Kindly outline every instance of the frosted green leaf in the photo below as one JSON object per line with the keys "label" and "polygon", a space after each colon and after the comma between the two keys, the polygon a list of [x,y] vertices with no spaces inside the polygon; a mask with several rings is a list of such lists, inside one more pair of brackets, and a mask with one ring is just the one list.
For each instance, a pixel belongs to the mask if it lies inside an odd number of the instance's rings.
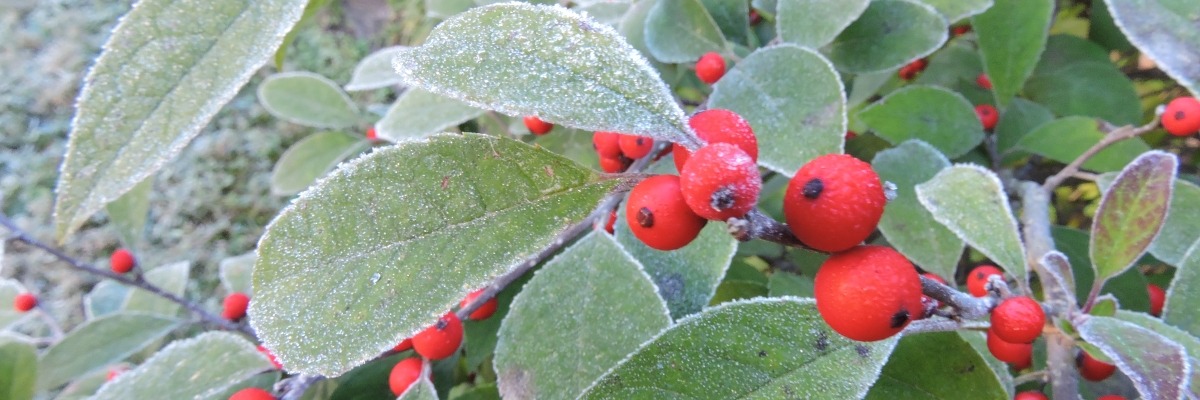
{"label": "frosted green leaf", "polygon": [[1102,118],[1116,125],[1139,124],[1142,118],[1139,97],[1131,80],[1108,58],[1109,51],[1086,39],[1069,35],[1062,34],[1051,36],[1046,43],[1046,48],[1033,73],[1026,82],[1022,92],[1023,96],[1047,107],[1059,116],[1081,115]]}
{"label": "frosted green leaf", "polygon": [[753,7],[767,12],[768,13],[772,14],[776,13],[777,7],[777,0],[752,0],[751,2]]}
{"label": "frosted green leaf", "polygon": [[1006,399],[1011,397],[996,373],[992,371],[984,356],[979,353],[956,332],[937,332],[903,336],[894,350],[879,377],[866,396],[866,400],[893,399],[940,398],[944,399],[959,398],[965,394],[977,399]]}
{"label": "frosted green leaf", "polygon": [[[236,384],[226,387],[223,392],[210,396],[209,399],[218,400],[228,400],[232,395],[245,388],[254,387],[269,391],[273,391],[273,386],[279,381],[282,373],[277,370],[266,373],[262,373],[250,377]],[[304,400],[313,400],[328,399],[328,397],[320,397],[325,383],[332,382],[334,380],[323,380],[311,386],[304,392],[304,396],[299,399]]]}
{"label": "frosted green leaf", "polygon": [[1187,393],[1187,388],[1191,373],[1187,355],[1181,345],[1151,330],[1115,318],[1094,316],[1075,326],[1082,338],[1102,351],[1104,355],[1108,356],[1123,373],[1130,378],[1140,394],[1146,399],[1182,399]]}
{"label": "frosted green leaf", "polygon": [[407,48],[406,46],[393,46],[377,50],[362,59],[355,67],[350,82],[345,85],[345,91],[361,91],[378,89],[400,84],[402,80],[391,66],[392,59],[400,52]]}
{"label": "frosted green leaf", "polygon": [[[106,315],[121,310],[131,290],[130,287],[112,280],[102,280],[95,285],[90,292],[84,295],[83,301],[86,318],[91,319]],[[0,292],[0,297],[4,294]],[[0,314],[4,313],[0,310]]]}
{"label": "frosted green leaf", "polygon": [[507,3],[473,9],[447,20],[434,29],[423,46],[400,52],[392,64],[407,84],[475,106],[516,116],[535,115],[547,122],[591,131],[615,131],[675,142],[688,141],[692,134],[682,110],[650,64],[614,30],[608,26],[560,7]]}
{"label": "frosted green leaf", "polygon": [[934,220],[932,214],[919,203],[914,187],[931,179],[940,171],[950,166],[949,160],[930,145],[918,140],[909,140],[894,148],[877,153],[872,162],[872,167],[884,181],[891,182],[897,186],[897,197],[888,203],[878,227],[890,245],[895,248],[920,267],[941,277],[953,277],[963,250],[963,241],[952,232]]}
{"label": "frosted green leaf", "polygon": [[1106,3],[1115,23],[1131,42],[1143,53],[1156,62],[1156,66],[1181,85],[1187,88],[1194,95],[1200,95],[1200,46],[1200,30],[1197,25],[1197,17],[1200,13],[1200,3],[1188,0],[1145,0],[1119,1],[1107,0]]}
{"label": "frosted green leaf", "polygon": [[222,287],[229,293],[238,292],[244,293],[253,298],[253,293],[251,283],[252,274],[257,257],[257,253],[251,252],[242,255],[225,258],[219,262],[219,276]]}
{"label": "frosted green leaf", "polygon": [[759,164],[783,174],[789,176],[810,160],[824,154],[841,153],[846,129],[845,95],[841,80],[829,61],[817,53],[794,45],[782,44],[756,51],[741,61],[716,84],[708,103],[710,108],[722,108],[735,111],[750,123],[756,134],[759,144]]}
{"label": "frosted green leaf", "polygon": [[[1016,144],[1016,148],[1037,154],[1065,164],[1072,161],[1102,139],[1106,133],[1099,131],[1097,120],[1092,118],[1079,116],[1070,116],[1042,124],[1021,138]],[[1082,165],[1083,169],[1100,172],[1119,171],[1138,156],[1151,149],[1141,139],[1134,137],[1112,144],[1093,156]]]}
{"label": "frosted green leaf", "polygon": [[829,43],[841,32],[862,14],[870,2],[869,0],[853,0],[833,1],[811,0],[781,0],[777,6],[776,25],[779,36],[783,41],[810,48],[819,48]]}
{"label": "frosted green leaf", "polygon": [[439,400],[438,394],[431,380],[431,375],[432,367],[429,361],[423,359],[422,362],[421,372],[418,380],[412,383],[407,390],[406,390],[397,397],[397,400]]}
{"label": "frosted green leaf", "polygon": [[872,99],[885,85],[892,81],[895,72],[886,70],[878,72],[855,74],[849,88],[850,91],[847,100],[847,107],[853,109]]}
{"label": "frosted green leaf", "polygon": [[1111,317],[1119,307],[1118,299],[1114,295],[1107,293],[1097,297],[1093,303],[1091,308],[1088,312],[1090,315]]}
{"label": "frosted green leaf", "polygon": [[35,348],[31,345],[15,341],[0,342],[0,398],[15,400],[31,400],[35,392],[34,384],[38,373],[37,356]]}
{"label": "frosted green leaf", "polygon": [[894,144],[900,143],[910,139],[921,139],[951,158],[960,157],[975,147],[983,140],[984,132],[971,103],[959,94],[939,87],[918,85],[911,85],[893,92],[883,99],[863,109],[858,115],[876,134]]}
{"label": "frosted green leaf", "polygon": [[84,81],[57,186],[54,216],[57,241],[62,241],[95,213],[150,176],[181,151],[219,109],[234,96],[260,66],[267,62],[301,14],[306,0],[144,0],[136,3],[115,28],[104,49]]}
{"label": "frosted green leaf", "polygon": [[654,59],[666,63],[690,63],[696,61],[707,52],[721,52],[727,48],[724,36],[714,20],[699,0],[656,0],[655,5],[650,9],[644,26],[646,45]]}
{"label": "frosted green leaf", "polygon": [[870,4],[858,19],[841,32],[827,48],[830,60],[842,71],[853,73],[872,72],[893,69],[930,54],[942,45],[948,38],[948,25],[945,18],[930,6],[910,0],[875,0]]}
{"label": "frosted green leaf", "polygon": [[[928,57],[928,66],[911,82],[923,85],[939,86],[954,91],[971,100],[978,94],[980,98],[990,98],[990,93],[979,87],[975,81],[983,69],[979,54],[974,42],[962,37],[952,39],[942,48]],[[897,76],[896,71],[888,71],[887,78],[892,79]]]}
{"label": "frosted green leaf", "polygon": [[299,71],[278,73],[270,76],[259,85],[257,94],[259,101],[269,113],[277,117],[290,122],[318,128],[347,128],[357,123],[359,111],[357,106],[336,83],[321,75],[310,72]]}
{"label": "frosted green leaf", "polygon": [[1184,255],[1190,247],[1200,239],[1200,187],[1193,183],[1180,179],[1176,179],[1170,202],[1168,215],[1160,233],[1151,245],[1149,252],[1155,257],[1169,264],[1178,266],[1182,263]]}
{"label": "frosted green leaf", "polygon": [[[187,286],[190,266],[190,262],[184,261],[159,267],[148,271],[144,274],[144,278],[150,283],[169,293],[182,297]],[[132,289],[123,306],[123,310],[133,312],[142,312],[171,317],[177,316],[181,310],[181,306],[149,292],[139,289]]]}
{"label": "frosted green leaf", "polygon": [[974,15],[980,14],[993,6],[993,0],[918,0],[921,2],[931,6],[944,16],[948,22],[952,23]]}
{"label": "frosted green leaf", "polygon": [[43,354],[39,361],[37,386],[40,391],[53,389],[89,372],[121,361],[167,334],[177,326],[178,320],[155,315],[131,313],[118,313],[87,321],[65,336],[63,340],[52,346]]}
{"label": "frosted green leaf", "polygon": [[1024,286],[1027,281],[1027,271],[1024,247],[1020,240],[1017,223],[999,179],[993,172],[975,165],[961,164],[942,170],[932,179],[916,186],[917,197],[921,204],[933,214],[934,219],[954,232],[969,245],[982,253],[995,262]]}
{"label": "frosted green leaf", "polygon": [[446,131],[483,114],[483,110],[463,103],[457,100],[438,95],[421,89],[409,89],[394,102],[382,119],[375,124],[377,134],[380,138],[393,142],[397,142],[424,138],[430,135]]}
{"label": "frosted green leaf", "polygon": [[426,16],[430,18],[444,19],[453,16],[469,9],[475,5],[474,0],[424,0]]}
{"label": "frosted green leaf", "polygon": [[768,283],[768,296],[773,297],[795,296],[798,297],[813,297],[814,293],[814,282],[812,277],[779,271],[770,275]]}
{"label": "frosted green leaf", "polygon": [[251,322],[265,345],[273,350],[289,371],[335,376],[369,359],[434,322],[471,290],[479,288],[552,243],[561,231],[582,221],[619,180],[599,178],[594,172],[550,152],[509,139],[476,134],[447,134],[377,150],[345,164],[302,194],[269,225],[258,247],[258,258],[253,277],[255,299],[250,306]]}
{"label": "frosted green leaf", "polygon": [[229,387],[241,383],[255,374],[273,369],[271,363],[256,350],[255,345],[232,333],[211,331],[189,339],[176,341],[165,347],[136,368],[125,372],[119,378],[105,385],[92,399],[96,400],[161,399],[224,400],[217,397]]}
{"label": "frosted green leaf", "polygon": [[992,355],[986,344],[986,335],[982,332],[967,330],[957,330],[959,337],[972,347],[976,353],[980,355],[986,363],[991,371],[998,379],[1007,394],[1006,398],[1011,398],[1015,390],[1013,377],[1009,372],[1010,368],[1007,363],[996,359]]}
{"label": "frosted green leaf", "polygon": [[1200,303],[1200,239],[1198,239],[1183,256],[1167,293],[1163,314],[1163,321],[1185,330],[1196,336],[1200,336],[1200,307],[1195,306]]}
{"label": "frosted green leaf", "polygon": [[1054,13],[1054,0],[995,0],[996,4],[985,12],[973,18],[972,27],[977,34],[980,52],[985,70],[992,84],[992,92],[999,108],[1006,108],[1033,72],[1046,45],[1047,37]]}
{"label": "frosted green leaf", "polygon": [[1092,224],[1089,255],[1096,274],[1097,285],[1129,268],[1145,253],[1166,219],[1178,162],[1174,155],[1160,151],[1151,151],[1140,156],[1123,169],[1101,199]]}
{"label": "frosted green leaf", "polygon": [[728,40],[735,43],[742,44],[748,43],[748,38],[751,33],[749,21],[749,3],[744,1],[710,0],[700,0],[719,28],[724,37]]}
{"label": "frosted green leaf", "polygon": [[851,341],[832,331],[822,320],[816,309],[814,300],[786,297],[725,303],[684,319],[645,344],[598,380],[581,398],[594,399],[673,398],[811,399],[820,398],[838,399],[861,398],[876,379],[897,342],[896,338],[867,343]]}
{"label": "frosted green leaf", "polygon": [[605,24],[615,27],[623,20],[626,14],[633,5],[628,2],[576,2],[574,7],[570,8],[575,12],[587,15]]}
{"label": "frosted green leaf", "polygon": [[149,212],[151,191],[154,179],[151,177],[136,185],[129,191],[113,202],[106,205],[109,222],[113,225],[125,246],[130,247],[137,245],[141,238]]}
{"label": "frosted green leaf", "polygon": [[275,164],[271,177],[271,190],[273,195],[291,195],[302,191],[346,158],[363,152],[371,144],[360,136],[352,135],[341,132],[321,132],[308,136],[289,147]]}
{"label": "frosted green leaf", "polygon": [[1002,154],[1018,151],[1016,147],[1021,139],[1042,125],[1054,120],[1054,114],[1046,108],[1036,103],[1020,98],[1015,98],[1003,112],[994,130],[996,139],[997,150]]}
{"label": "frosted green leaf", "polygon": [[[99,369],[92,372],[76,378],[63,389],[53,400],[82,400],[87,398],[94,394],[101,386],[107,382],[106,380],[109,369]],[[128,367],[128,364],[122,363],[118,364],[119,367]]]}
{"label": "frosted green leaf", "polygon": [[9,279],[0,279],[0,331],[22,318],[26,314],[15,311],[14,306],[14,300],[17,295],[24,291],[22,285],[15,280]]}
{"label": "frosted green leaf", "polygon": [[656,288],[639,264],[607,234],[594,233],[585,237],[542,267],[516,298],[501,326],[494,362],[500,393],[507,398],[574,398],[610,367],[671,324],[666,305],[656,293]]}
{"label": "frosted green leaf", "polygon": [[1161,319],[1142,313],[1118,310],[1115,315],[1117,319],[1136,324],[1143,328],[1153,331],[1182,346],[1188,356],[1188,361],[1191,371],[1188,390],[1193,398],[1200,398],[1200,370],[1196,369],[1200,367],[1200,339],[1192,334],[1163,322]]}

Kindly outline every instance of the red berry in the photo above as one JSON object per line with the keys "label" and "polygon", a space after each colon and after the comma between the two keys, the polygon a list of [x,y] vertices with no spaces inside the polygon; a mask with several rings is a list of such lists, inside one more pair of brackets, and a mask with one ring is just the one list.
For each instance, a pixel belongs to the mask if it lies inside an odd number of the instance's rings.
{"label": "red berry", "polygon": [[815,277],[814,294],[818,311],[827,324],[843,336],[858,341],[877,341],[893,336],[899,332],[912,320],[923,314],[921,283],[915,268],[904,256],[889,247],[868,245],[858,247],[831,256],[822,264]]}
{"label": "red berry", "polygon": [[859,135],[856,132],[851,130],[847,130],[845,134],[845,140],[848,141],[853,139]]}
{"label": "red berry", "polygon": [[636,159],[644,157],[652,151],[654,143],[653,139],[646,137],[634,135],[621,135],[618,142],[621,151],[625,157],[632,159]]}
{"label": "red berry", "polygon": [[607,222],[605,226],[605,231],[611,235],[614,231],[615,223],[617,219],[617,213],[615,209],[611,211]]}
{"label": "red berry", "polygon": [[875,229],[883,213],[887,200],[880,180],[869,164],[848,155],[838,154],[828,154],[812,160],[798,170],[789,183],[784,200],[784,214],[792,232],[805,244],[818,250],[833,252],[849,249],[865,240]]}
{"label": "red berry", "polygon": [[1114,374],[1116,370],[1116,366],[1096,359],[1086,352],[1082,350],[1077,358],[1076,363],[1081,376],[1086,379],[1092,381],[1102,381]]}
{"label": "red berry", "polygon": [[1119,395],[1105,395],[1097,398],[1097,400],[1127,400],[1126,397]]}
{"label": "red berry", "polygon": [[[992,330],[988,330],[987,335],[987,345],[989,350],[996,359],[1013,365],[1026,367],[1031,363],[1032,355],[1032,343],[1013,343],[1007,342],[997,336]],[[1025,367],[1019,367],[1020,370]]]}
{"label": "red berry", "polygon": [[408,350],[413,348],[412,339],[408,338],[403,340],[391,350],[395,352],[400,352]]}
{"label": "red berry", "polygon": [[542,135],[548,133],[553,129],[554,125],[541,120],[535,116],[525,116],[523,121],[528,130],[535,135]]}
{"label": "red berry", "polygon": [[927,60],[922,58],[913,61],[901,68],[898,72],[899,77],[904,80],[911,80],[916,77],[916,75],[923,71],[927,65]]}
{"label": "red berry", "polygon": [[607,173],[619,173],[624,171],[632,164],[632,160],[620,155],[616,157],[606,157],[602,156],[599,160],[600,165],[602,170]]}
{"label": "red berry", "polygon": [[283,369],[281,364],[273,353],[268,349],[264,346],[258,344],[257,350],[266,357],[275,369]]}
{"label": "red berry", "polygon": [[632,189],[626,202],[626,221],[635,236],[649,247],[664,251],[682,248],[696,238],[707,221],[693,212],[686,203],[680,188],[680,177],[672,175],[658,175],[647,178],[639,183]]}
{"label": "red berry", "polygon": [[703,82],[710,85],[718,81],[726,73],[726,64],[724,58],[719,54],[715,52],[708,52],[701,57],[697,62],[695,66],[696,76]]}
{"label": "red berry", "polygon": [[260,388],[250,387],[241,390],[233,394],[228,400],[275,400],[276,398],[269,392]]}
{"label": "red berry", "polygon": [[1192,97],[1180,97],[1169,102],[1164,111],[1161,122],[1165,130],[1169,133],[1176,136],[1187,136],[1200,131],[1200,101]]}
{"label": "red berry", "polygon": [[1163,288],[1153,284],[1148,284],[1147,289],[1150,301],[1150,313],[1155,316],[1161,316],[1164,307],[1166,294]]}
{"label": "red berry", "polygon": [[370,141],[374,141],[378,140],[377,132],[375,128],[373,127],[369,127],[371,128],[368,128],[365,135],[366,139]]}
{"label": "red berry", "polygon": [[612,132],[598,131],[594,133],[593,140],[593,146],[601,157],[602,158],[619,158],[622,154],[619,144],[620,133]]}
{"label": "red berry", "polygon": [[18,312],[27,312],[33,309],[38,303],[38,299],[32,293],[24,292],[26,293],[21,293],[16,296],[13,301],[14,307]]}
{"label": "red berry", "polygon": [[227,296],[224,300],[222,316],[227,319],[233,321],[241,319],[246,315],[246,311],[249,304],[250,298],[245,293],[236,292]]}
{"label": "red berry", "polygon": [[430,360],[437,360],[446,358],[454,354],[461,344],[463,336],[463,326],[458,317],[453,313],[447,313],[436,323],[414,336],[412,342],[415,351],[422,356]]}
{"label": "red berry", "polygon": [[131,253],[127,249],[119,248],[112,253],[110,257],[110,267],[113,272],[120,274],[126,273],[132,270],[136,263],[135,259]]}
{"label": "red berry", "polygon": [[724,221],[730,218],[743,216],[755,207],[761,190],[762,181],[754,160],[737,146],[727,143],[713,143],[702,148],[693,155],[680,174],[680,184],[685,203],[698,215],[707,219]]}
{"label": "red berry", "polygon": [[985,264],[975,268],[968,274],[966,282],[969,293],[976,297],[983,297],[987,295],[987,290],[986,286],[990,276],[995,275],[1003,276],[1003,271],[995,266]]}
{"label": "red berry", "polygon": [[749,12],[749,21],[752,26],[760,23],[762,19],[761,15],[755,9],[751,9]]}
{"label": "red berry", "polygon": [[975,111],[984,129],[989,131],[993,129],[999,120],[999,114],[997,110],[994,106],[987,104],[982,104],[975,107]]}
{"label": "red berry", "polygon": [[125,372],[125,368],[118,366],[110,369],[109,370],[106,375],[105,381],[110,381],[114,379],[118,376]]}
{"label": "red berry", "polygon": [[[468,316],[469,319],[478,321],[487,319],[493,315],[498,307],[498,302],[494,296],[486,301]],[[482,288],[467,295],[460,303],[460,307],[465,307],[472,302],[482,294],[484,290]]]}
{"label": "red berry", "polygon": [[991,317],[991,329],[1000,339],[1012,343],[1032,343],[1042,332],[1045,321],[1045,314],[1040,304],[1034,299],[1022,296],[1007,298],[992,310]]}
{"label": "red berry", "polygon": [[1013,400],[1049,400],[1047,396],[1044,393],[1036,391],[1026,391],[1018,393],[1014,396]]}
{"label": "red berry", "polygon": [[[753,159],[757,160],[758,150],[757,139],[749,123],[736,113],[732,111],[723,109],[709,109],[692,115],[689,120],[689,124],[696,133],[698,137],[708,143],[728,143],[735,144]],[[673,148],[674,160],[677,170],[682,171],[691,153],[685,147],[675,144]]]}
{"label": "red berry", "polygon": [[982,88],[990,91],[993,87],[989,77],[984,73],[980,73],[976,79],[976,83]]}
{"label": "red berry", "polygon": [[955,36],[960,36],[971,31],[972,29],[971,25],[967,24],[962,24],[964,25],[959,25],[952,28],[952,34]]}
{"label": "red berry", "polygon": [[421,374],[423,366],[422,360],[417,357],[411,357],[400,361],[392,368],[389,377],[389,386],[394,395],[399,396],[407,390],[412,384],[418,380]]}

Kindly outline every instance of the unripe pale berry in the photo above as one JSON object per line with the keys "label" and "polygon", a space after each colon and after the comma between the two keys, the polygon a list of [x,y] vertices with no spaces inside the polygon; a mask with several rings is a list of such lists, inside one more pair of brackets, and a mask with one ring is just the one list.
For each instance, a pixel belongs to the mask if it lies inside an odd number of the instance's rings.
{"label": "unripe pale berry", "polygon": [[394,395],[398,396],[405,392],[410,386],[420,378],[423,366],[421,358],[415,357],[411,357],[400,361],[393,367],[389,375],[389,386]]}
{"label": "unripe pale berry", "polygon": [[921,283],[915,268],[904,256],[889,247],[879,246],[859,246],[844,252],[834,254],[825,261],[817,272],[814,281],[814,294],[817,308],[824,321],[840,334],[848,338],[859,341],[875,341],[885,339],[898,333],[912,320],[923,313]]}
{"label": "unripe pale berry", "polygon": [[846,250],[864,241],[875,229],[883,213],[887,200],[880,180],[869,164],[848,155],[838,154],[827,154],[812,160],[799,169],[790,181],[785,194],[783,207],[786,220],[791,230],[801,242],[818,250],[832,252]]}
{"label": "unripe pale berry", "polygon": [[[689,119],[689,124],[699,138],[709,144],[716,143],[730,143],[736,145],[757,162],[758,148],[757,139],[749,123],[735,112],[723,109],[709,109],[692,115]],[[684,147],[677,144],[673,146],[674,160],[677,170],[682,171],[692,153]]]}
{"label": "unripe pale berry", "polygon": [[680,184],[685,203],[698,215],[706,219],[723,221],[731,218],[744,216],[757,204],[762,184],[755,161],[737,146],[729,143],[712,143],[698,150],[684,167],[680,175]]}
{"label": "unripe pale berry", "polygon": [[626,202],[626,220],[633,234],[649,247],[660,250],[674,250],[685,246],[697,237],[707,220],[695,214],[688,206],[683,197],[680,187],[680,180],[678,176],[670,175],[658,175],[644,179],[632,189]]}
{"label": "unripe pale berry", "polygon": [[523,121],[528,130],[535,135],[542,135],[548,133],[553,129],[554,125],[541,120],[535,116],[525,116]]}
{"label": "unripe pale berry", "polygon": [[463,336],[463,327],[459,318],[453,313],[447,313],[434,324],[413,337],[412,342],[415,351],[422,356],[430,360],[437,360],[446,358],[454,354],[461,344]]}
{"label": "unripe pale berry", "polygon": [[273,353],[263,345],[259,345],[255,348],[266,357],[275,369],[283,369],[281,364]]}
{"label": "unripe pale berry", "polygon": [[276,400],[276,398],[268,391],[259,388],[250,387],[241,390],[233,394],[228,400]]}
{"label": "unripe pale berry", "polygon": [[990,319],[991,323],[990,329],[1002,340],[1012,343],[1031,343],[1041,334],[1045,321],[1045,314],[1040,304],[1032,298],[1022,296],[1020,297],[1011,297],[1004,300],[992,310]]}
{"label": "unripe pale berry", "polygon": [[[484,320],[492,316],[498,308],[498,302],[494,296],[486,301],[468,316],[469,319],[477,321]],[[467,295],[460,303],[460,307],[465,307],[471,303],[483,293],[484,289],[479,289]]]}
{"label": "unripe pale berry", "polygon": [[1166,294],[1163,288],[1153,284],[1147,284],[1147,290],[1149,295],[1150,305],[1150,313],[1155,316],[1161,316],[1165,304]]}
{"label": "unripe pale berry", "polygon": [[999,121],[999,114],[997,110],[994,106],[987,104],[982,104],[975,107],[975,111],[979,119],[983,128],[988,131],[992,130]]}
{"label": "unripe pale berry", "polygon": [[1049,400],[1047,396],[1044,393],[1036,391],[1026,391],[1018,393],[1014,396],[1013,400]]}
{"label": "unripe pale berry", "polygon": [[24,292],[26,293],[21,293],[16,296],[13,301],[14,307],[18,312],[28,312],[38,305],[38,299],[32,293]]}
{"label": "unripe pale berry", "polygon": [[137,263],[131,252],[123,248],[119,248],[112,253],[110,257],[110,267],[112,271],[119,274],[123,274],[131,271]]}
{"label": "unripe pale berry", "polygon": [[1076,363],[1081,376],[1086,379],[1092,381],[1102,381],[1114,374],[1116,370],[1116,366],[1099,360],[1093,357],[1084,351],[1080,351],[1079,355],[1077,356]]}
{"label": "unripe pale berry", "polygon": [[249,296],[240,292],[236,292],[229,295],[224,299],[222,316],[226,319],[233,321],[239,320],[245,317],[250,300]]}
{"label": "unripe pale berry", "polygon": [[617,158],[623,155],[622,154],[619,144],[620,133],[612,132],[598,131],[593,134],[593,146],[601,158]]}
{"label": "unripe pale berry", "polygon": [[697,62],[695,67],[696,75],[702,82],[710,85],[718,81],[726,73],[726,64],[724,59],[719,53],[713,52],[708,52],[702,56]]}
{"label": "unripe pale berry", "polygon": [[987,283],[990,276],[995,275],[1003,276],[1003,271],[995,266],[983,264],[973,269],[967,276],[966,282],[969,293],[976,297],[983,297],[987,295]]}
{"label": "unripe pale berry", "polygon": [[1197,132],[1200,128],[1200,101],[1192,97],[1179,97],[1168,103],[1162,116],[1161,123],[1166,131],[1171,134],[1177,136],[1188,136]]}
{"label": "unripe pale berry", "polygon": [[636,135],[621,135],[618,142],[621,151],[626,158],[635,159],[641,158],[647,155],[653,150],[654,142],[652,138]]}
{"label": "unripe pale berry", "polygon": [[1032,355],[1032,344],[1028,343],[1013,343],[1007,342],[1000,338],[990,329],[987,333],[987,345],[989,350],[994,357],[999,360],[1018,367],[1018,369],[1022,369],[1031,363]]}
{"label": "unripe pale berry", "polygon": [[976,81],[977,85],[986,90],[991,90],[993,87],[989,77],[985,73],[981,73],[977,76]]}

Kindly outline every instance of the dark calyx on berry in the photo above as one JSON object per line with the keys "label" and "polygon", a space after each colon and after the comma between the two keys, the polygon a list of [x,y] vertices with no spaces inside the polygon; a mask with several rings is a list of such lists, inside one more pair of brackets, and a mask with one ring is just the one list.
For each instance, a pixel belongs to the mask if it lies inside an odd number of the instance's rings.
{"label": "dark calyx on berry", "polygon": [[711,197],[711,205],[715,210],[720,211],[727,210],[735,205],[735,191],[728,187],[724,187],[715,191],[714,191]]}
{"label": "dark calyx on berry", "polygon": [[904,326],[909,321],[910,317],[909,311],[905,309],[901,309],[892,316],[891,321],[891,328],[900,328]]}
{"label": "dark calyx on berry", "polygon": [[802,193],[806,198],[811,199],[817,199],[823,190],[823,185],[822,181],[818,178],[813,178],[804,185]]}
{"label": "dark calyx on berry", "polygon": [[646,207],[642,207],[638,212],[636,216],[638,224],[643,227],[648,228],[653,227],[654,223],[654,217],[652,211]]}

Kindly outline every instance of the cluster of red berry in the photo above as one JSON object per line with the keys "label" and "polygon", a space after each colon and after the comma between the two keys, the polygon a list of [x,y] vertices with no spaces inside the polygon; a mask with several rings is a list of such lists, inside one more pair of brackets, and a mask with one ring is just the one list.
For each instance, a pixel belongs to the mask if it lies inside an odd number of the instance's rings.
{"label": "cluster of red berry", "polygon": [[651,152],[654,146],[654,140],[645,136],[629,135],[613,132],[597,131],[593,137],[593,145],[600,157],[599,163],[603,171],[610,173],[616,173],[624,171],[632,164],[633,160],[646,156]]}
{"label": "cluster of red berry", "polygon": [[[432,360],[446,359],[456,353],[461,345],[464,332],[462,322],[454,312],[448,312],[434,324],[410,338],[404,340],[392,349],[392,352],[402,352],[412,349],[420,357],[411,357],[403,359],[394,366],[389,375],[389,386],[394,394],[398,396],[406,391],[422,374],[423,362],[421,358]],[[498,301],[493,296],[468,315],[468,319],[478,321],[490,318],[498,308]],[[460,307],[466,307],[484,293],[482,289],[468,294],[460,303]]]}

